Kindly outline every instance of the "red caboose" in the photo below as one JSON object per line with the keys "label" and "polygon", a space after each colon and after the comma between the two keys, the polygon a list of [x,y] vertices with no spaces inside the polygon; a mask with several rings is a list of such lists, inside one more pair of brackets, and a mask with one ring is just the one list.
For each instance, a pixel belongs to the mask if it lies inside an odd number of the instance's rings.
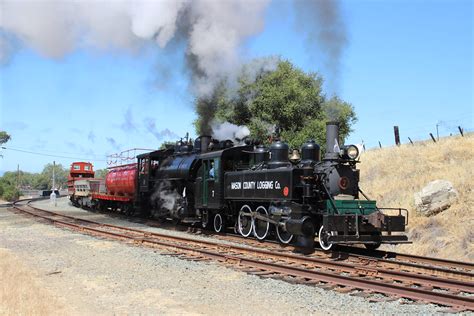
{"label": "red caboose", "polygon": [[93,165],[89,162],[73,162],[70,168],[70,172],[68,178],[68,194],[69,196],[73,195],[75,191],[74,186],[74,182],[76,179],[85,178],[93,178],[95,174],[94,170],[93,169]]}

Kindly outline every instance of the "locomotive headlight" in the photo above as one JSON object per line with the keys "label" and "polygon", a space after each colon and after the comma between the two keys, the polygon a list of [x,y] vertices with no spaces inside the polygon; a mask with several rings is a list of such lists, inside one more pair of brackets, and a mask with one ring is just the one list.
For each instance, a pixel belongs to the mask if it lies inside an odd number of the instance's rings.
{"label": "locomotive headlight", "polygon": [[349,145],[347,149],[347,155],[350,159],[354,159],[353,160],[357,158],[359,154],[359,151],[357,147],[353,145]]}
{"label": "locomotive headlight", "polygon": [[358,158],[359,154],[359,149],[354,145],[347,145],[349,146],[344,146],[341,151],[341,154],[342,158],[354,160]]}

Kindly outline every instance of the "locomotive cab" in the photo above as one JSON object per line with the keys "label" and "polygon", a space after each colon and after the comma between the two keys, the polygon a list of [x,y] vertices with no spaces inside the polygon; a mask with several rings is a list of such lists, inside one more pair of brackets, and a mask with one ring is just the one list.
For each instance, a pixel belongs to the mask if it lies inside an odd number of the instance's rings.
{"label": "locomotive cab", "polygon": [[227,222],[231,222],[232,218],[232,211],[225,200],[225,185],[227,182],[225,175],[229,172],[236,170],[249,168],[250,164],[249,154],[244,153],[252,148],[251,146],[238,146],[234,147],[222,146],[227,148],[220,150],[212,151],[200,154],[198,158],[196,176],[194,186],[194,204],[201,218],[204,228],[211,224],[218,233],[224,229]]}

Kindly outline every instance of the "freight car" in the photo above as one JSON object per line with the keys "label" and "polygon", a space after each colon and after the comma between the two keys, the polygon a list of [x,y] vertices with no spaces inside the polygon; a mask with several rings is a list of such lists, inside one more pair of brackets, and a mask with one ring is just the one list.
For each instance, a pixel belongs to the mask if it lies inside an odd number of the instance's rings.
{"label": "freight car", "polygon": [[280,140],[274,141],[269,148],[249,142],[236,146],[230,141],[217,141],[208,136],[201,136],[193,142],[177,142],[175,147],[137,155],[137,163],[112,169],[107,176],[105,192],[91,191],[87,201],[92,208],[108,208],[129,213],[137,212],[151,217],[201,225],[219,232],[233,229],[244,237],[253,236],[261,241],[274,235],[281,244],[288,244],[294,241],[310,246],[318,235],[320,247],[326,250],[337,244],[363,244],[370,249],[375,249],[383,243],[408,243],[407,236],[398,233],[404,232],[408,217],[407,209],[390,209],[377,207],[376,201],[368,199],[359,187],[359,171],[356,167],[359,152],[356,146],[339,146],[338,123],[328,122],[327,126],[326,149],[324,158],[320,160],[320,147],[313,141],[309,141],[301,147],[301,158],[293,154],[290,161],[288,145]]}

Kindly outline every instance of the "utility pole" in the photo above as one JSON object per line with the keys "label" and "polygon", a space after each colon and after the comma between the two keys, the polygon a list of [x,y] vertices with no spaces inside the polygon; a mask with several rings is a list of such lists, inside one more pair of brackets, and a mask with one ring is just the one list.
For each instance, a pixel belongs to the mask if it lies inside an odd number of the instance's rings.
{"label": "utility pole", "polygon": [[53,168],[52,183],[52,189],[54,192],[55,186],[55,161],[53,161]]}
{"label": "utility pole", "polygon": [[439,142],[439,133],[438,126],[439,128],[439,123],[436,124],[437,139]]}
{"label": "utility pole", "polygon": [[20,177],[19,164],[17,164],[17,189],[20,189]]}

